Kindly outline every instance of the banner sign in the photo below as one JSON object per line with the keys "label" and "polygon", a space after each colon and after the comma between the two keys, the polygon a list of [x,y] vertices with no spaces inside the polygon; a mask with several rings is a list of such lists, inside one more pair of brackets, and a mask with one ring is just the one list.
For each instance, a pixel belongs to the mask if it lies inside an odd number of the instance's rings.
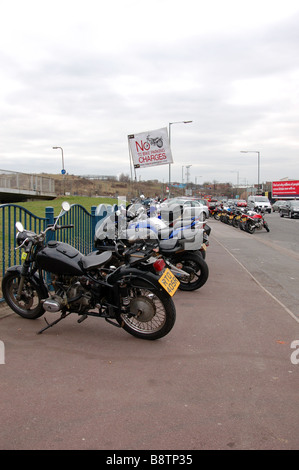
{"label": "banner sign", "polygon": [[299,180],[295,180],[291,181],[278,181],[272,182],[272,197],[299,197]]}
{"label": "banner sign", "polygon": [[157,130],[149,131],[137,134],[133,134],[128,136],[129,145],[131,152],[134,168],[152,167],[153,166],[173,163],[172,155],[171,153],[167,128],[166,127]]}

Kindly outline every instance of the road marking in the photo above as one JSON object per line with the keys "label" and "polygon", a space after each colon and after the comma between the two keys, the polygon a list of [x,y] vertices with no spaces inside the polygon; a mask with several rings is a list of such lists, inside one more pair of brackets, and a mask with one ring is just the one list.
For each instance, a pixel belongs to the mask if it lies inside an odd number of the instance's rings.
{"label": "road marking", "polygon": [[278,299],[260,283],[240,261],[218,240],[214,237],[213,237],[216,242],[234,259],[259,286],[266,293],[282,307],[298,324],[299,322],[299,318]]}

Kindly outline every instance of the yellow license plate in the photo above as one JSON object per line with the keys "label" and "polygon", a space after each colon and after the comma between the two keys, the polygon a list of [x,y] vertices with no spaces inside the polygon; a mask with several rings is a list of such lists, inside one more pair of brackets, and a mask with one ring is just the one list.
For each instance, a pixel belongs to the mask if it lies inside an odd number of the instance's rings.
{"label": "yellow license plate", "polygon": [[159,279],[159,282],[163,288],[167,291],[170,296],[173,296],[178,288],[180,283],[177,278],[173,275],[169,269],[167,268],[163,274]]}

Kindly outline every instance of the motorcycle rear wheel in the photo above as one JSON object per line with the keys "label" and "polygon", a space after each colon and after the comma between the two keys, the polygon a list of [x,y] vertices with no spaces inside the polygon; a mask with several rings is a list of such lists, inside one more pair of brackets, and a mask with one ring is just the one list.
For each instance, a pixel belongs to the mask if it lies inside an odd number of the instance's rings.
{"label": "motorcycle rear wheel", "polygon": [[168,334],[174,326],[176,318],[176,311],[174,303],[171,297],[163,289],[158,287],[154,291],[152,285],[148,283],[143,279],[134,279],[134,287],[129,287],[129,301],[130,311],[133,315],[123,313],[118,316],[117,320],[124,330],[130,334],[141,339],[154,340],[161,338]]}
{"label": "motorcycle rear wheel", "polygon": [[203,286],[207,282],[209,275],[209,270],[208,266],[206,262],[202,257],[191,252],[184,252],[183,254],[173,260],[172,261],[174,265],[181,269],[185,271],[189,274],[189,279],[178,278],[180,282],[179,289],[183,291],[192,291],[197,289]]}
{"label": "motorcycle rear wheel", "polygon": [[41,289],[33,284],[30,279],[25,280],[20,301],[16,297],[20,280],[20,274],[17,270],[12,272],[7,272],[3,278],[2,287],[3,297],[10,308],[21,317],[29,319],[36,319],[44,314],[44,310],[41,301],[43,297]]}
{"label": "motorcycle rear wheel", "polygon": [[255,226],[249,223],[246,223],[245,225],[245,229],[248,233],[253,234],[255,231]]}
{"label": "motorcycle rear wheel", "polygon": [[232,223],[233,227],[238,228],[239,228],[240,224],[238,220],[234,217],[232,220]]}

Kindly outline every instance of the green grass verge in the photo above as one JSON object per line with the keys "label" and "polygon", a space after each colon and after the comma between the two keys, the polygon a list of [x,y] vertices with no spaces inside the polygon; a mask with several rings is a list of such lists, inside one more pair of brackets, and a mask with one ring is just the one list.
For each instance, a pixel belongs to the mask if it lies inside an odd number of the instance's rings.
{"label": "green grass verge", "polygon": [[92,206],[97,206],[100,204],[117,204],[117,199],[113,198],[86,197],[74,196],[62,196],[52,200],[37,200],[25,202],[17,203],[19,205],[25,208],[34,214],[40,217],[45,217],[45,207],[54,207],[54,214],[57,216],[61,209],[61,205],[63,201],[67,201],[71,204],[79,204],[83,206],[89,213]]}

